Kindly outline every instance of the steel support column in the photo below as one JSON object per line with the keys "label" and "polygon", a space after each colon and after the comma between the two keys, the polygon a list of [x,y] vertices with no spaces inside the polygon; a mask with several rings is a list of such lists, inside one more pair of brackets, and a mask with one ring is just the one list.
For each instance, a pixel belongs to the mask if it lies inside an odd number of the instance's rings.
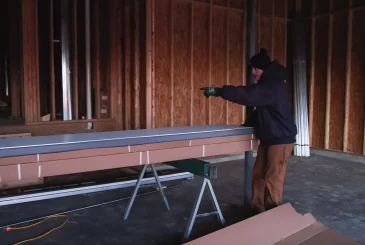
{"label": "steel support column", "polygon": [[70,58],[69,35],[69,19],[70,9],[69,0],[60,0],[61,14],[61,44],[62,66],[62,76],[63,110],[63,120],[72,120],[72,113],[71,94],[70,71]]}

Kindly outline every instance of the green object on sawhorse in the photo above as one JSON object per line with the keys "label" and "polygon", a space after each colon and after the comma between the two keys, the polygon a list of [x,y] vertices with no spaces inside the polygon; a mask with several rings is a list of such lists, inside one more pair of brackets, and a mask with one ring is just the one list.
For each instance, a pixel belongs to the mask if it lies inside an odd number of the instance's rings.
{"label": "green object on sawhorse", "polygon": [[217,176],[217,167],[209,163],[202,160],[196,159],[186,159],[184,160],[180,160],[168,162],[164,163],[179,169],[181,171],[185,172],[189,172],[193,174],[201,177],[215,179]]}
{"label": "green object on sawhorse", "polygon": [[[217,177],[217,167],[209,163],[202,160],[196,159],[185,159],[187,160],[174,161],[165,163],[176,168],[182,171],[190,172],[195,175],[203,177],[203,183],[194,203],[193,208],[188,221],[187,227],[186,227],[183,239],[185,243],[189,238],[196,218],[200,217],[204,217],[212,215],[217,215],[217,217],[223,226],[225,225],[225,220],[220,209],[219,205],[217,200],[210,180]],[[205,190],[207,185],[210,198],[216,210],[208,213],[198,214],[198,210]]]}

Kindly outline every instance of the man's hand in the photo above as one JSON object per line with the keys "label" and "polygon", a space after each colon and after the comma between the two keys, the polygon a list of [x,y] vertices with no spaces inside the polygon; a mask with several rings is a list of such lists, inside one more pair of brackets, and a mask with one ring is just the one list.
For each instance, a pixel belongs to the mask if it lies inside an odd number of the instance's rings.
{"label": "man's hand", "polygon": [[204,91],[204,95],[207,99],[208,98],[211,96],[220,96],[222,88],[214,87],[204,87],[199,89]]}

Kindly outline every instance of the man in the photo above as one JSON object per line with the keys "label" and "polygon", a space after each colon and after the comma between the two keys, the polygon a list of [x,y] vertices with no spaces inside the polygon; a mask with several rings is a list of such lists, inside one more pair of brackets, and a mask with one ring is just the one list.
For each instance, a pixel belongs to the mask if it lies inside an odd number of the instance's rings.
{"label": "man", "polygon": [[275,61],[271,61],[267,53],[263,48],[259,53],[252,57],[250,61],[253,76],[257,82],[246,86],[236,86],[228,85],[221,88],[203,88],[205,97],[214,96],[218,96],[231,102],[246,106],[256,107],[252,114],[246,121],[244,126],[250,126],[254,127],[256,137],[259,139],[260,143],[253,171],[252,182],[252,194],[251,205],[255,213],[260,213],[280,205],[282,201],[282,196],[287,160],[291,154],[296,140],[297,129],[292,115],[290,99],[285,82],[286,78],[286,68]]}

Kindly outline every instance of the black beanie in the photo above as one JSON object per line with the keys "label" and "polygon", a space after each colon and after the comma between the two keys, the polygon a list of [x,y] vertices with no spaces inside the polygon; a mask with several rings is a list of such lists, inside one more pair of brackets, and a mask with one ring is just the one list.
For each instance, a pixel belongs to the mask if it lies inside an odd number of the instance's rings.
{"label": "black beanie", "polygon": [[252,57],[250,61],[250,66],[256,68],[263,70],[267,69],[270,66],[271,62],[270,58],[267,53],[266,49],[260,49],[260,52]]}

